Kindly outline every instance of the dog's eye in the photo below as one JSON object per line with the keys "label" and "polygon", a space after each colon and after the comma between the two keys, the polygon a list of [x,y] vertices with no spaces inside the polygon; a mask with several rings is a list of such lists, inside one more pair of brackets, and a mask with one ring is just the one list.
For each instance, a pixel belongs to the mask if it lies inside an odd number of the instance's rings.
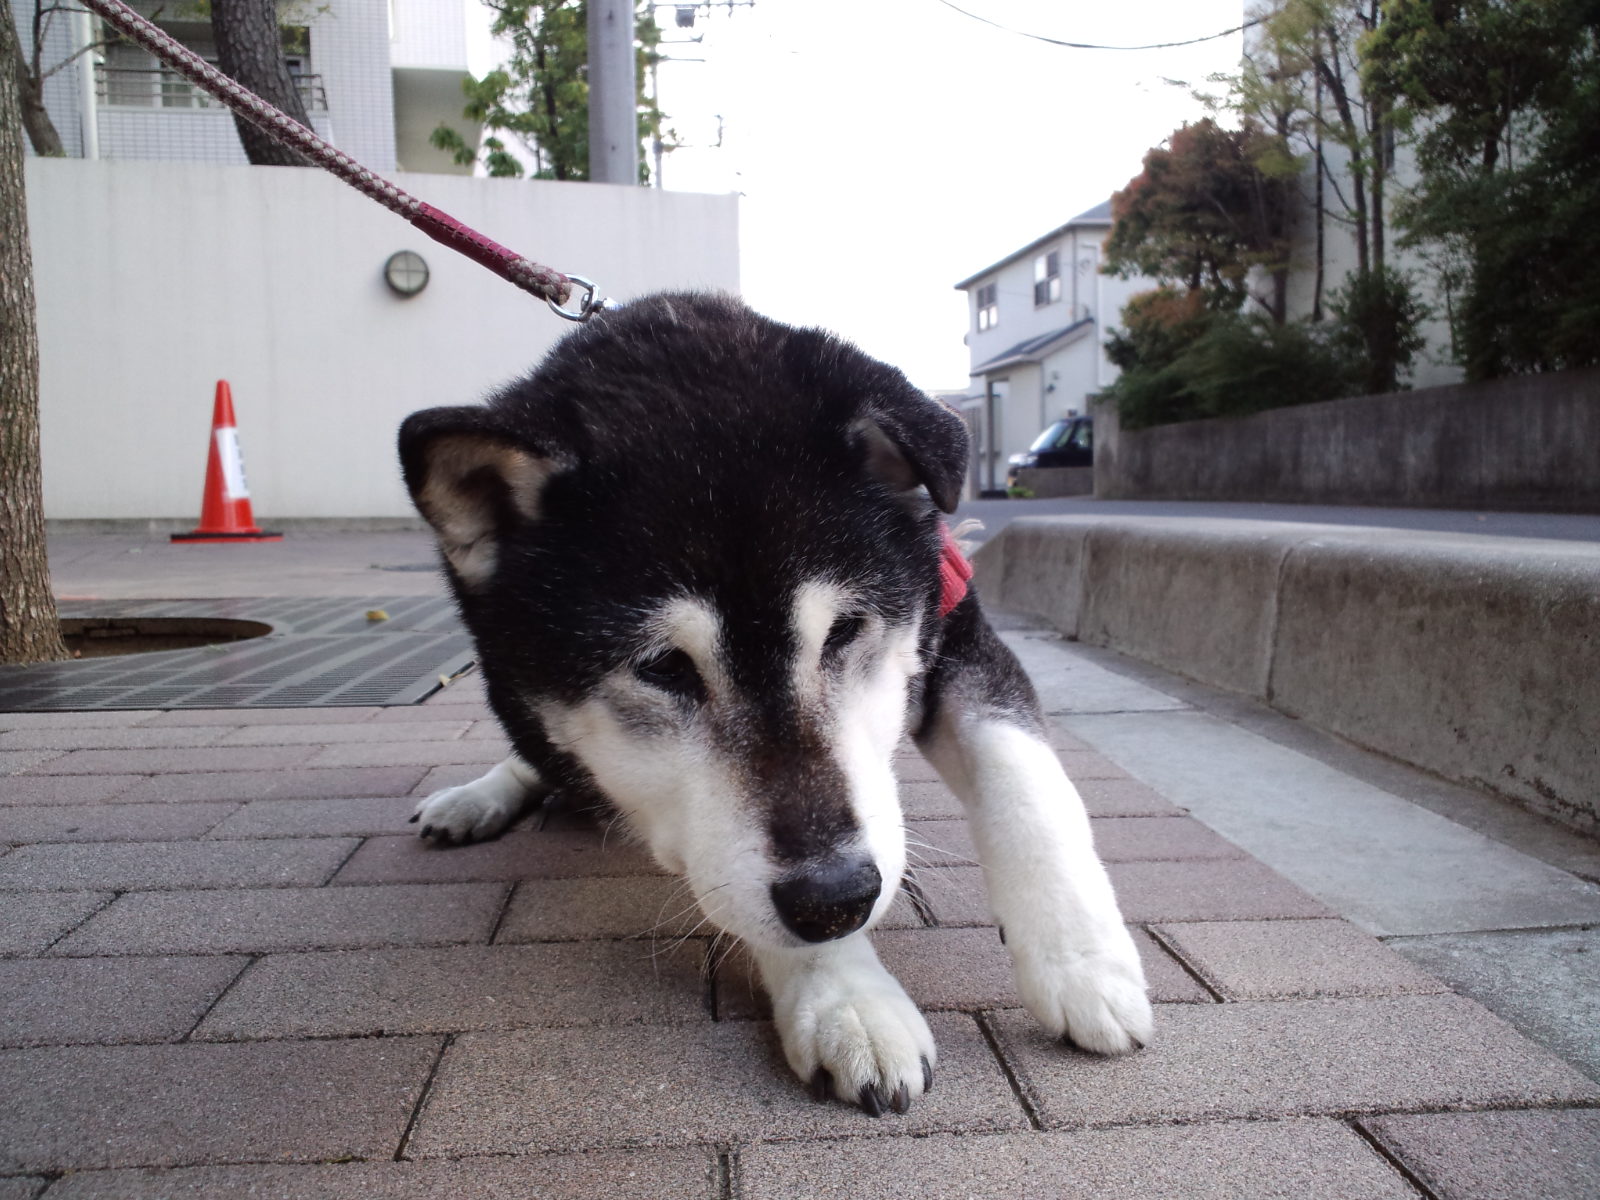
{"label": "dog's eye", "polygon": [[682,650],[673,648],[636,665],[635,671],[639,678],[651,685],[679,697],[700,701],[706,699],[706,689],[690,656]]}
{"label": "dog's eye", "polygon": [[835,620],[824,641],[824,654],[835,654],[851,643],[860,633],[865,623],[863,617],[854,616],[850,617],[841,617]]}

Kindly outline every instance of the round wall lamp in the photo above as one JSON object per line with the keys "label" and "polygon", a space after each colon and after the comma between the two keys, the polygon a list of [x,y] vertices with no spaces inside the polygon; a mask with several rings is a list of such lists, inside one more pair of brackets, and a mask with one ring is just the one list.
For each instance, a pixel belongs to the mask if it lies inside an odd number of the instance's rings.
{"label": "round wall lamp", "polygon": [[383,271],[385,282],[392,291],[402,297],[411,298],[423,291],[429,280],[429,269],[422,257],[413,251],[404,250],[391,255],[385,262]]}

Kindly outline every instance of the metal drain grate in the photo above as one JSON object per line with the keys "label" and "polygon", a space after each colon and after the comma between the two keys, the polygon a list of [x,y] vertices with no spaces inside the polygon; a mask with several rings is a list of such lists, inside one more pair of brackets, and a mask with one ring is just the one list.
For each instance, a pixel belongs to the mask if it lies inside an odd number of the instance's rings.
{"label": "metal drain grate", "polygon": [[[105,602],[63,605],[62,617],[226,617],[270,623],[272,635],[206,647],[0,669],[0,711],[72,711],[98,709],[296,707],[415,704],[474,662],[474,649],[449,600],[436,597],[294,598]],[[369,621],[364,614],[376,608],[388,613],[388,621]]]}

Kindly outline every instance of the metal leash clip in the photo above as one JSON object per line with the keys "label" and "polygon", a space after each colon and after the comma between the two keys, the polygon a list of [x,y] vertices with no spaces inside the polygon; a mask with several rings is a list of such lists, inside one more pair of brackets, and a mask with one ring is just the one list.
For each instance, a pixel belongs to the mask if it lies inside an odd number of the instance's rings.
{"label": "metal leash clip", "polygon": [[556,315],[573,322],[585,322],[596,313],[610,306],[612,302],[606,297],[597,295],[597,284],[581,275],[570,274],[566,276],[568,281],[585,289],[582,299],[578,303],[576,310],[569,310],[561,307],[552,299],[547,299],[547,304]]}

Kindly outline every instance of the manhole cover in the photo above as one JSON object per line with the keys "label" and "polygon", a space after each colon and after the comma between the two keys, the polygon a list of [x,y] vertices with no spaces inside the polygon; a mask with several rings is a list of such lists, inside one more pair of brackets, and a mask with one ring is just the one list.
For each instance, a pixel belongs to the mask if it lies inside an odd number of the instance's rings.
{"label": "manhole cover", "polygon": [[[183,618],[264,622],[272,627],[270,635],[220,645],[0,669],[0,711],[405,705],[419,702],[474,662],[474,649],[449,600],[437,597],[294,598],[105,602],[63,605],[63,620]],[[385,613],[387,620],[368,619],[375,610]]]}

